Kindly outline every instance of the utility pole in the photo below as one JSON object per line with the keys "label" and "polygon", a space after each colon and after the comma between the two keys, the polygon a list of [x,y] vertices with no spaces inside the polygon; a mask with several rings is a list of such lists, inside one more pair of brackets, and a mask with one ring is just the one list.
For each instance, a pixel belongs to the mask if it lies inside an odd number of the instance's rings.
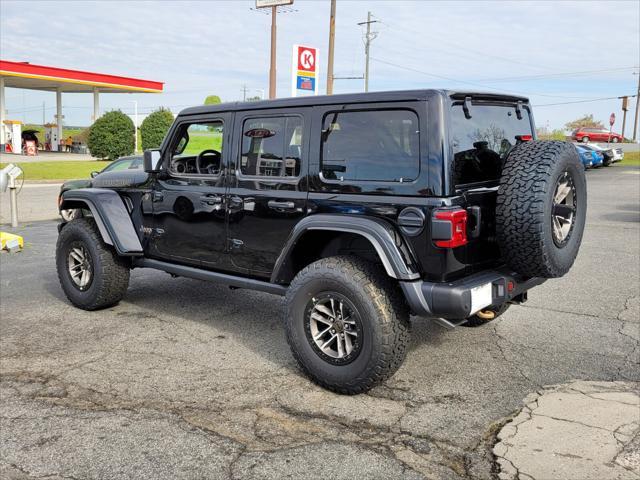
{"label": "utility pole", "polygon": [[272,18],[271,29],[271,40],[270,61],[269,84],[269,99],[276,99],[276,24],[277,6],[273,6],[271,14]]}
{"label": "utility pole", "polygon": [[626,118],[628,107],[628,99],[627,95],[622,97],[618,97],[622,99],[622,108],[623,114],[622,129],[621,133],[624,143],[624,135],[626,123]]}
{"label": "utility pole", "polygon": [[370,52],[370,45],[371,41],[377,37],[378,32],[371,32],[371,23],[377,23],[377,21],[371,21],[371,13],[369,10],[367,17],[367,21],[358,23],[358,25],[366,25],[367,27],[365,39],[365,57],[366,57],[364,81],[364,91],[368,93],[369,81],[369,74]]}
{"label": "utility pole", "polygon": [[329,43],[328,50],[328,65],[327,70],[326,93],[327,95],[331,95],[333,92],[333,82],[334,78],[333,74],[334,58],[335,27],[336,5],[336,0],[331,0],[330,15]]}
{"label": "utility pole", "polygon": [[247,85],[245,84],[243,84],[241,90],[243,93],[243,102],[247,101],[246,100],[246,94],[248,90]]}
{"label": "utility pole", "polygon": [[43,100],[42,107],[42,124],[44,127],[45,123],[45,103]]}
{"label": "utility pole", "polygon": [[638,75],[638,88],[636,96],[636,100],[635,117],[633,133],[633,141],[635,142],[637,138],[637,137],[638,118],[639,114],[640,94],[640,72],[636,73],[634,73],[634,75]]}

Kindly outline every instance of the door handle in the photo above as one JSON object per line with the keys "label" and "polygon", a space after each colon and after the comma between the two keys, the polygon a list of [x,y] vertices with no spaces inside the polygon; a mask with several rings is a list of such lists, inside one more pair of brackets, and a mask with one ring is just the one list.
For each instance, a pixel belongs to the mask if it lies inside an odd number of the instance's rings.
{"label": "door handle", "polygon": [[293,210],[295,207],[295,203],[292,201],[285,201],[269,200],[268,203],[268,207],[272,208],[273,209],[280,209]]}
{"label": "door handle", "polygon": [[222,203],[222,197],[215,195],[211,194],[213,195],[205,195],[200,197],[201,201],[208,205],[216,205]]}

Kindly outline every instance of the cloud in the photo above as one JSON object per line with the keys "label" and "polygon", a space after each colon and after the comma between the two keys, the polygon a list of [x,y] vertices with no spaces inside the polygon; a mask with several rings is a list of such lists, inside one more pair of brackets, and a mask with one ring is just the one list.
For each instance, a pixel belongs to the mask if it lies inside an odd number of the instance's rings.
{"label": "cloud", "polygon": [[[495,89],[525,94],[539,104],[634,93],[636,80],[631,69],[573,76],[533,77],[566,72],[631,67],[640,63],[640,4],[636,2],[430,2],[386,1],[369,2],[337,0],[335,73],[339,76],[359,76],[364,70],[363,30],[356,24],[366,19],[368,7],[373,12],[377,37],[371,44],[371,90],[444,87],[477,90]],[[200,103],[207,94],[217,94],[227,101],[241,98],[241,85],[247,85],[253,95],[268,88],[270,16],[254,9],[254,1],[58,2],[1,1],[0,48],[2,58],[165,81],[165,95],[102,95],[102,107],[131,110],[130,100],[137,100],[142,110],[164,105],[180,110],[180,106]],[[320,89],[325,86],[329,1],[294,0],[293,12],[278,14],[278,92],[281,97],[290,95],[291,46],[295,43],[311,44],[321,49]],[[617,101],[570,105],[564,108],[544,107],[535,116],[557,127],[577,114],[592,111],[600,118],[619,106]],[[25,115],[39,121],[42,114],[31,107],[47,102],[48,114],[52,114],[53,98],[51,94],[32,92],[24,93],[7,93],[9,113],[21,115],[24,95]],[[87,124],[91,114],[90,96],[65,96],[67,123]],[[357,80],[335,80],[335,92],[361,91],[363,83]],[[499,78],[526,77],[530,79],[503,81]]]}

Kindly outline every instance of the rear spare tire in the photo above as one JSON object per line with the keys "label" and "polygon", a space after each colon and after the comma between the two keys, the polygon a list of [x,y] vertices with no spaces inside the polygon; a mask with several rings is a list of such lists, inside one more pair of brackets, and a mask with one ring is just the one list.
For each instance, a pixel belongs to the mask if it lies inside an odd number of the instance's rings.
{"label": "rear spare tire", "polygon": [[581,243],[585,222],[587,198],[584,170],[574,146],[570,143],[558,141],[534,141],[521,143],[514,148],[505,160],[496,201],[496,228],[498,241],[503,258],[512,269],[528,277],[556,278],[565,275],[573,264]]}

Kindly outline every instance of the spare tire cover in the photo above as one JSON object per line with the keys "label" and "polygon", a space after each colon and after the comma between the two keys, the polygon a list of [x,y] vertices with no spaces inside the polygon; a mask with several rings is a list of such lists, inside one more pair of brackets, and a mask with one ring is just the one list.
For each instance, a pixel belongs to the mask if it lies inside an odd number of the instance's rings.
{"label": "spare tire cover", "polygon": [[504,163],[496,203],[496,233],[503,260],[515,271],[525,276],[551,278],[560,277],[567,273],[573,264],[580,247],[585,223],[587,200],[586,182],[584,170],[575,148],[571,143],[558,141],[534,141],[518,144],[509,154]]}

